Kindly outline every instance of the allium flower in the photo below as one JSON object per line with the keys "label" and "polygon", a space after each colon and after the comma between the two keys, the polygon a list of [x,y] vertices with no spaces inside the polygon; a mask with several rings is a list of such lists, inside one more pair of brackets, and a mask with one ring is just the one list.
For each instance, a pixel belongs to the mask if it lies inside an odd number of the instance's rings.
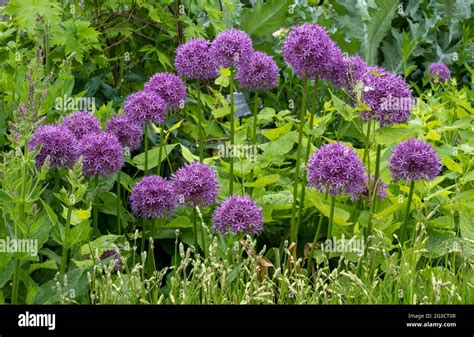
{"label": "allium flower", "polygon": [[293,69],[298,77],[302,77],[305,75],[311,78],[320,77],[324,79],[334,80],[341,73],[335,74],[332,73],[336,67],[338,70],[343,63],[343,57],[342,53],[336,44],[330,38],[327,34],[324,28],[316,24],[311,24],[307,23],[300,26],[293,27],[286,39],[283,48],[283,56],[285,60]]}
{"label": "allium flower", "polygon": [[362,98],[364,102],[372,111],[362,111],[362,117],[365,121],[372,119],[378,122],[382,126],[405,122],[409,120],[412,107],[412,96],[411,91],[407,83],[401,76],[397,76],[379,67],[369,67],[368,72],[363,77],[364,90],[362,94]]}
{"label": "allium flower", "polygon": [[42,166],[47,158],[49,158],[50,167],[56,169],[71,167],[78,159],[80,154],[76,138],[67,128],[62,125],[46,125],[38,128],[34,133],[29,143],[29,149],[34,150],[37,146],[42,147],[36,157],[36,164],[38,167]]}
{"label": "allium flower", "polygon": [[86,111],[81,112],[75,112],[71,115],[64,118],[63,125],[69,129],[75,136],[79,141],[86,135],[90,133],[101,133],[101,126],[99,121],[93,114]]}
{"label": "allium flower", "polygon": [[389,160],[389,166],[393,179],[398,180],[408,180],[412,181],[426,179],[432,180],[441,172],[441,162],[436,152],[431,145],[421,140],[416,139],[412,137],[407,140],[400,143],[395,147]]}
{"label": "allium flower", "polygon": [[137,217],[148,218],[161,217],[170,215],[176,207],[176,196],[174,192],[170,181],[159,176],[146,176],[134,186],[130,198],[130,202],[132,211]]}
{"label": "allium flower", "polygon": [[451,74],[451,72],[447,66],[445,64],[441,63],[434,63],[429,65],[430,76],[437,78],[441,82],[443,82],[450,78]]}
{"label": "allium flower", "polygon": [[362,58],[358,56],[351,56],[344,59],[346,66],[347,73],[346,80],[346,87],[351,89],[355,86],[358,81],[362,79],[364,75],[368,73],[368,66]]}
{"label": "allium flower", "polygon": [[107,176],[117,172],[123,167],[124,163],[123,148],[116,136],[109,133],[96,133],[84,136],[81,142],[81,147],[83,159],[83,171],[86,176],[95,176],[93,175]]}
{"label": "allium flower", "polygon": [[213,232],[228,233],[260,234],[263,230],[264,219],[262,211],[250,197],[246,196],[231,196],[220,205],[215,211],[213,217]]}
{"label": "allium flower", "polygon": [[132,123],[126,115],[116,115],[109,120],[106,125],[106,132],[110,133],[115,135],[120,142],[124,147],[128,147],[131,151],[136,149],[140,146],[143,135],[143,128],[133,122]]}
{"label": "allium flower", "polygon": [[186,87],[182,80],[177,76],[173,74],[164,72],[154,74],[145,84],[144,89],[153,92],[161,97],[166,103],[169,109],[177,109],[181,107],[185,102],[186,98]]}
{"label": "allium flower", "polygon": [[275,88],[278,84],[279,74],[279,68],[271,57],[262,52],[254,52],[250,58],[238,66],[236,77],[238,80],[241,88],[258,89],[267,89],[267,90]]}
{"label": "allium flower", "polygon": [[324,145],[320,148],[316,150],[309,160],[307,165],[308,179],[308,185],[316,188],[322,192],[328,191],[333,196],[346,193],[351,195],[352,199],[358,199],[366,189],[367,178],[363,164],[355,151],[342,143],[337,142]]}
{"label": "allium flower", "polygon": [[179,75],[191,79],[208,79],[218,77],[218,66],[210,52],[210,42],[204,39],[193,39],[178,47],[176,52],[175,65],[176,70]]}
{"label": "allium flower", "polygon": [[212,56],[216,61],[218,65],[226,68],[238,66],[240,62],[248,60],[253,52],[252,41],[248,34],[240,30],[234,29],[230,29],[219,34],[213,41],[211,45],[211,52]]}
{"label": "allium flower", "polygon": [[215,171],[206,165],[198,162],[194,162],[177,170],[173,177],[173,187],[178,199],[182,199],[181,203],[189,204],[193,206],[209,206],[217,201],[218,188],[218,184]]}
{"label": "allium flower", "polygon": [[120,253],[119,253],[118,249],[107,249],[109,250],[105,250],[100,257],[100,260],[104,260],[110,257],[113,257],[114,259],[114,266],[113,270],[116,271],[118,271],[122,269],[123,265]]}
{"label": "allium flower", "polygon": [[167,106],[165,100],[156,93],[151,91],[142,90],[129,95],[126,100],[123,109],[126,116],[131,122],[142,125],[150,123],[155,123],[162,124],[165,122]]}

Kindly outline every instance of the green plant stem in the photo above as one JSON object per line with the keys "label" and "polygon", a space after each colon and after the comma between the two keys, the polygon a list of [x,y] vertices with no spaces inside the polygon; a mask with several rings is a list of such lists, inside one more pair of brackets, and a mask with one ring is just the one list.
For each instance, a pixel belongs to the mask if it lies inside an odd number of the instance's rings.
{"label": "green plant stem", "polygon": [[200,82],[198,79],[197,84],[197,96],[198,106],[199,138],[199,156],[200,162],[203,162],[204,156],[204,138],[203,115],[203,109],[201,99],[201,93]]}
{"label": "green plant stem", "polygon": [[53,175],[54,173],[54,180],[55,178],[54,187],[54,192],[57,193],[60,191],[60,173],[58,169],[55,169]]}
{"label": "green plant stem", "polygon": [[[317,84],[318,80],[316,77],[313,92],[313,101],[312,110],[310,115],[309,128],[309,133],[307,139],[307,143],[304,161],[306,167],[309,158],[311,147],[311,143],[312,139],[311,134],[313,129],[314,117],[316,112],[317,100]],[[307,170],[303,170],[303,182],[301,188],[301,193],[300,197],[298,213],[298,218],[297,220],[298,226],[301,222],[302,214],[304,209],[305,195],[307,174]]]}
{"label": "green plant stem", "polygon": [[198,236],[197,231],[198,231],[197,224],[197,212],[195,207],[193,207],[193,228],[194,242],[196,250],[199,250],[198,240]]}
{"label": "green plant stem", "polygon": [[[255,148],[257,143],[257,132],[258,112],[258,90],[255,91],[254,102],[253,118],[252,135],[252,144],[253,148]],[[252,183],[254,179],[254,168],[251,169],[250,177],[249,181]],[[251,197],[252,196],[254,189],[254,187],[252,187],[250,193]]]}
{"label": "green plant stem", "polygon": [[163,153],[163,149],[165,145],[166,140],[165,139],[165,134],[164,127],[165,129],[165,124],[162,124],[160,128],[160,139],[159,152],[158,159],[157,174],[158,176],[161,175],[162,157]]}
{"label": "green plant stem", "polygon": [[96,234],[98,233],[98,197],[99,191],[98,193],[99,181],[99,176],[97,175],[95,176],[94,177],[94,184],[96,189],[94,197],[93,208],[93,233]]}
{"label": "green plant stem", "polygon": [[320,213],[319,219],[318,226],[316,233],[314,237],[310,251],[308,257],[308,263],[307,272],[307,276],[310,276],[311,274],[312,264],[313,260],[312,256],[313,256],[316,244],[319,239],[319,237],[322,225],[322,221],[324,216]]}
{"label": "green plant stem", "polygon": [[207,238],[206,235],[207,235],[204,228],[205,224],[200,217],[200,224],[202,240],[202,244],[204,255],[205,258],[206,256],[207,258],[208,254]]}
{"label": "green plant stem", "polygon": [[121,221],[120,217],[121,213],[121,172],[118,172],[117,177],[117,189],[116,193],[117,201],[117,231],[118,235],[121,235]]}
{"label": "green plant stem", "polygon": [[[234,146],[235,133],[234,120],[234,69],[231,69],[230,82],[229,80],[230,102],[230,144],[232,151]],[[234,160],[233,156],[230,157],[229,180],[229,195],[233,195],[234,172]]]}
{"label": "green plant stem", "polygon": [[68,205],[66,221],[64,230],[65,244],[63,247],[62,252],[60,271],[61,274],[64,274],[66,270],[68,257],[68,251],[69,249],[67,245],[66,246],[68,234],[70,229],[72,210],[72,204]]}
{"label": "green plant stem", "polygon": [[145,155],[145,160],[144,173],[146,177],[148,174],[148,149],[149,145],[148,132],[148,125],[145,125],[144,129],[144,133]]}
{"label": "green plant stem", "polygon": [[11,304],[18,304],[18,300],[19,282],[19,278],[21,262],[19,258],[17,258],[15,262],[14,272],[13,274],[12,293]]}
{"label": "green plant stem", "polygon": [[328,239],[331,239],[333,226],[334,212],[335,207],[335,203],[336,197],[333,195],[331,199],[330,214],[329,218],[328,233]]}
{"label": "green plant stem", "polygon": [[[371,200],[371,210],[369,211],[369,215],[367,229],[365,236],[366,240],[371,233],[372,229],[372,217],[374,213],[375,215],[376,209],[377,195],[378,187],[378,183],[380,167],[380,163],[381,145],[377,144],[375,169],[373,181],[370,181],[368,191],[369,189],[369,200]],[[373,192],[372,190],[370,195],[370,188],[373,183]]]}
{"label": "green plant stem", "polygon": [[406,211],[405,215],[405,219],[401,229],[400,238],[400,243],[402,243],[403,245],[406,229],[406,228],[408,225],[409,218],[410,214],[410,211],[412,200],[414,190],[414,186],[415,182],[413,181],[410,182],[410,187],[408,197]]}
{"label": "green plant stem", "polygon": [[303,80],[304,85],[301,110],[300,115],[300,124],[298,140],[298,144],[296,156],[296,165],[294,174],[293,189],[293,197],[292,210],[290,232],[290,236],[291,242],[297,243],[299,225],[297,221],[296,214],[296,207],[298,202],[297,197],[300,167],[300,161],[302,145],[301,146],[304,127],[305,122],[306,106],[306,100],[308,88],[308,79],[306,75]]}

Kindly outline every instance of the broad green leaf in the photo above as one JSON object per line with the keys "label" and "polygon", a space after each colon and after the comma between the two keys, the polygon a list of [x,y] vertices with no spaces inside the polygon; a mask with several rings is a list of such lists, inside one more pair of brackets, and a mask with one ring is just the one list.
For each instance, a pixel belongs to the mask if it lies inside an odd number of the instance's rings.
{"label": "broad green leaf", "polygon": [[[306,194],[310,201],[324,216],[329,217],[330,215],[330,206],[329,201],[324,201],[318,194],[315,190],[309,190]],[[335,223],[342,226],[346,226],[352,224],[347,221],[350,217],[350,213],[336,206],[334,210],[334,215],[333,219]]]}
{"label": "broad green leaf", "polygon": [[[148,151],[148,169],[155,168],[158,164],[159,150],[159,146],[158,146]],[[142,153],[132,158],[132,163],[139,169],[144,171],[145,165],[145,153]],[[178,144],[169,144],[164,147],[162,155],[161,163],[166,160],[167,157],[170,153]]]}
{"label": "broad green leaf", "polygon": [[330,91],[330,92],[332,98],[332,102],[337,112],[342,116],[344,120],[349,121],[353,121],[354,117],[355,108],[352,107],[348,104],[340,99],[336,96]]}
{"label": "broad green leaf", "polygon": [[280,28],[285,24],[287,14],[290,2],[289,0],[269,0],[267,1],[257,0],[253,8],[246,8],[242,10],[241,23],[242,29],[250,35],[259,36],[268,36]]}
{"label": "broad green leaf", "polygon": [[461,236],[465,239],[474,240],[474,210],[467,210],[467,209],[460,212],[460,224]]}
{"label": "broad green leaf", "polygon": [[70,247],[87,239],[91,230],[90,225],[88,221],[84,221],[77,225],[77,226],[70,228],[65,241],[65,245],[66,247]]}
{"label": "broad green leaf", "polygon": [[109,249],[113,248],[113,244],[117,239],[121,237],[121,236],[110,234],[108,234],[100,237],[93,241],[85,244],[81,246],[80,253],[81,251],[81,255],[90,255],[94,253],[96,249],[100,250],[105,249]]}
{"label": "broad green leaf", "polygon": [[415,132],[405,127],[382,127],[377,130],[376,135],[376,139],[377,143],[383,145],[387,145],[397,143],[410,137],[411,136],[415,136],[416,134]]}
{"label": "broad green leaf", "polygon": [[219,108],[211,111],[211,112],[215,119],[223,117],[229,114],[230,112],[230,108],[229,106],[226,106]]}
{"label": "broad green leaf", "polygon": [[180,144],[181,149],[183,158],[188,162],[191,163],[191,162],[199,160],[199,157],[192,154],[192,152],[186,147],[182,144]]}
{"label": "broad green leaf", "polygon": [[395,202],[395,203],[379,212],[375,214],[374,213],[374,218],[381,220],[382,219],[394,213],[398,210],[403,206],[403,203]]}
{"label": "broad green leaf", "polygon": [[461,166],[448,156],[443,155],[441,156],[443,161],[443,162],[449,170],[458,172],[458,173],[462,174],[463,172],[463,170]]}
{"label": "broad green leaf", "polygon": [[280,127],[272,129],[262,130],[262,135],[269,139],[271,141],[272,141],[278,138],[283,135],[287,134],[291,130],[292,126],[293,123],[289,122],[284,125]]}
{"label": "broad green leaf", "polygon": [[170,221],[165,222],[164,225],[158,226],[161,228],[181,228],[192,227],[192,223],[189,218],[190,217],[184,216],[178,216]]}
{"label": "broad green leaf", "polygon": [[279,180],[280,176],[278,174],[275,174],[271,175],[260,177],[256,180],[255,181],[250,183],[246,183],[245,186],[259,188],[267,186],[272,184]]}

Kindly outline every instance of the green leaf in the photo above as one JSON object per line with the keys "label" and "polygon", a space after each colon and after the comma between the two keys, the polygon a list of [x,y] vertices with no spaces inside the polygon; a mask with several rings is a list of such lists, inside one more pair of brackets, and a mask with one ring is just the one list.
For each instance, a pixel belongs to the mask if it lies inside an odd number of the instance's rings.
{"label": "green leaf", "polygon": [[278,138],[283,135],[287,134],[291,130],[293,123],[289,122],[278,128],[264,130],[262,131],[262,135],[272,141]]}
{"label": "green leaf", "polygon": [[60,21],[61,9],[60,3],[54,1],[44,0],[29,1],[19,0],[14,1],[9,1],[7,6],[5,9],[5,13],[10,15],[17,22],[18,26],[26,30],[30,35],[34,34],[37,27],[37,20],[40,16],[45,25],[54,27],[54,25]]}
{"label": "green leaf", "polygon": [[70,247],[87,239],[88,239],[91,228],[90,227],[89,221],[84,221],[72,228],[68,231],[64,246],[69,247]]}
{"label": "green leaf", "polygon": [[464,210],[460,212],[460,224],[461,236],[465,239],[474,240],[474,210]]}
{"label": "green leaf", "polygon": [[165,223],[164,225],[160,226],[160,228],[181,228],[192,227],[192,224],[188,216],[178,216],[170,221]]}
{"label": "green leaf", "polygon": [[410,137],[411,136],[415,136],[417,133],[405,127],[380,127],[376,133],[376,140],[378,144],[383,145],[387,145],[397,143]]}
{"label": "green leaf", "polygon": [[463,170],[461,166],[452,159],[449,157],[445,155],[440,156],[442,157],[443,162],[449,170],[459,172],[457,173],[462,174],[463,172]]}
{"label": "green leaf", "polygon": [[[148,151],[148,169],[152,169],[158,165],[159,147],[156,147]],[[145,165],[145,153],[142,153],[132,158],[132,163],[139,169],[144,171]],[[163,150],[161,164],[171,152],[178,144],[169,144],[164,147]]]}
{"label": "green leaf", "polygon": [[332,102],[337,112],[347,121],[351,121],[354,119],[354,115],[355,109],[345,102],[340,99],[336,96],[330,91],[330,92],[332,98]]}
{"label": "green leaf", "polygon": [[268,36],[280,28],[285,24],[290,2],[289,0],[269,0],[267,1],[257,0],[253,8],[246,8],[242,10],[241,19],[241,25],[243,30],[249,34],[255,36]]}
{"label": "green leaf", "polygon": [[271,175],[260,177],[256,180],[255,181],[250,183],[246,183],[245,186],[257,188],[266,187],[264,186],[270,185],[274,183],[279,180],[280,176],[281,175],[276,174],[272,174],[274,175]]}
{"label": "green leaf", "polygon": [[230,112],[230,108],[229,106],[225,106],[211,111],[212,114],[215,119],[220,118],[225,116],[229,114]]}
{"label": "green leaf", "polygon": [[[329,203],[323,200],[315,190],[309,190],[306,194],[310,201],[324,216],[329,217],[330,215],[330,207]],[[333,219],[335,223],[342,226],[346,226],[352,224],[346,221],[350,218],[350,213],[336,206],[334,210],[334,215]]]}
{"label": "green leaf", "polygon": [[93,241],[82,245],[81,250],[80,248],[81,255],[90,255],[94,253],[97,248],[99,250],[104,249],[109,249],[113,248],[113,244],[117,239],[121,237],[121,236],[110,234],[108,234],[100,237]]}
{"label": "green leaf", "polygon": [[181,149],[183,158],[188,162],[191,163],[191,162],[199,160],[199,157],[192,154],[192,152],[186,147],[182,144],[180,144]]}

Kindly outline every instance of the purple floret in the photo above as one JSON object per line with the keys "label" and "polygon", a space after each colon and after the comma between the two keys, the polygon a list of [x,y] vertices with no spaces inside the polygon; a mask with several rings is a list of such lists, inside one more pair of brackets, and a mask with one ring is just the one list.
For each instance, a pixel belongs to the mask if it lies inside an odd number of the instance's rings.
{"label": "purple floret", "polygon": [[264,219],[262,211],[250,197],[246,196],[231,196],[220,205],[215,211],[213,217],[213,231],[224,234],[229,233],[236,233],[253,234],[257,235],[263,232]]}
{"label": "purple floret", "polygon": [[389,166],[393,179],[396,180],[412,181],[425,179],[432,180],[439,175],[441,168],[441,161],[433,147],[429,144],[421,140],[412,137],[407,140],[400,143],[393,149],[391,156],[389,159]]}
{"label": "purple floret", "polygon": [[451,72],[447,66],[443,63],[432,63],[434,64],[430,64],[429,69],[430,75],[435,78],[437,78],[440,82],[444,82],[451,77]]}
{"label": "purple floret", "polygon": [[107,122],[106,127],[106,132],[113,134],[116,136],[122,145],[122,146],[127,147],[132,151],[136,149],[140,146],[143,136],[143,129],[140,125],[130,121],[126,115],[118,115],[113,117]]}
{"label": "purple floret", "polygon": [[170,215],[176,207],[176,197],[171,182],[168,180],[159,176],[146,176],[134,186],[130,198],[130,203],[133,214],[142,218],[157,218]]}
{"label": "purple floret", "polygon": [[320,148],[316,150],[309,160],[307,165],[308,179],[308,185],[316,188],[322,192],[328,191],[333,196],[340,194],[347,194],[351,195],[352,199],[358,199],[363,192],[366,191],[367,176],[363,164],[355,151],[349,147],[339,142],[324,145]]}
{"label": "purple floret", "polygon": [[161,97],[165,102],[169,109],[176,109],[180,108],[184,105],[186,98],[186,87],[181,78],[173,74],[165,72],[160,73],[156,73],[145,83],[144,88],[146,91],[150,91]]}
{"label": "purple floret", "polygon": [[240,88],[257,89],[264,89],[269,90],[274,88],[278,85],[279,73],[279,68],[271,57],[262,52],[254,52],[247,62],[242,62],[238,67],[236,78],[239,82]]}
{"label": "purple floret", "polygon": [[34,133],[29,143],[29,149],[33,150],[38,147],[40,148],[39,152],[36,157],[36,163],[37,167],[41,167],[48,157],[50,167],[54,169],[69,168],[78,160],[80,153],[79,143],[71,131],[62,125],[46,125],[38,128]]}
{"label": "purple floret", "polygon": [[234,29],[229,29],[219,34],[213,41],[211,45],[211,52],[212,56],[219,66],[230,68],[238,66],[240,62],[246,62],[250,57],[253,52],[252,41],[248,34],[240,30]]}
{"label": "purple floret", "polygon": [[167,105],[164,99],[156,93],[151,91],[142,90],[129,95],[126,100],[124,106],[124,112],[127,119],[136,124],[143,125],[151,123],[163,124],[165,122]]}
{"label": "purple floret", "polygon": [[63,125],[69,129],[75,136],[79,141],[86,135],[90,133],[101,133],[101,126],[99,121],[92,113],[85,111],[81,112],[75,112],[69,116],[64,118]]}
{"label": "purple floret", "polygon": [[215,171],[206,165],[198,162],[194,162],[177,170],[172,179],[173,187],[178,199],[182,203],[194,206],[209,206],[217,201],[218,189],[218,183]]}
{"label": "purple floret", "polygon": [[210,42],[204,39],[193,39],[178,47],[176,52],[175,65],[176,70],[179,75],[191,79],[210,79],[218,76],[218,66],[210,52]]}
{"label": "purple floret", "polygon": [[108,133],[97,133],[93,134],[89,134],[84,137],[81,142],[81,151],[83,158],[83,171],[86,176],[93,176],[97,175],[102,176],[108,176],[119,171],[123,167],[124,163],[123,147],[115,135]]}

